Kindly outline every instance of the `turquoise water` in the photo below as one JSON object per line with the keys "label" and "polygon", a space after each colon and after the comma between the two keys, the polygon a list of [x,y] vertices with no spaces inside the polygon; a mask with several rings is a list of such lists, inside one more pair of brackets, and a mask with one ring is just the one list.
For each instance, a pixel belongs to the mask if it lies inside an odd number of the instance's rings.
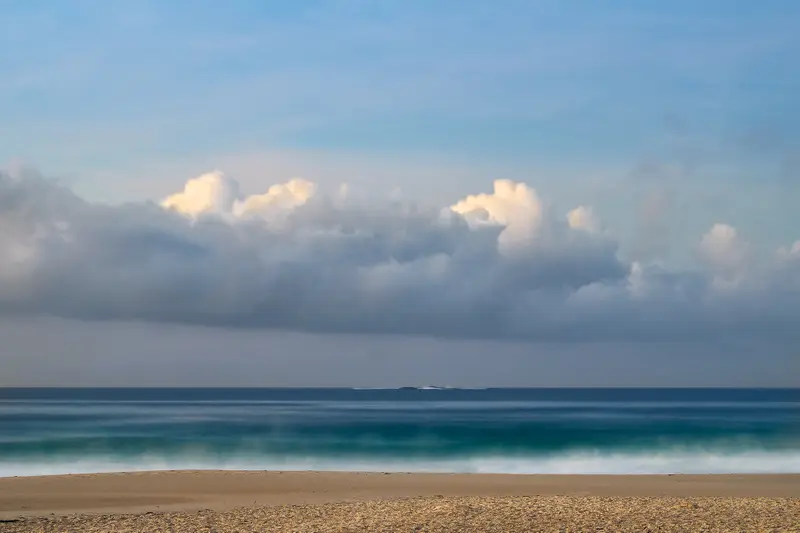
{"label": "turquoise water", "polygon": [[109,471],[195,468],[532,473],[653,473],[800,472],[800,390],[705,389],[497,389],[481,390],[221,389],[0,389],[0,476]]}

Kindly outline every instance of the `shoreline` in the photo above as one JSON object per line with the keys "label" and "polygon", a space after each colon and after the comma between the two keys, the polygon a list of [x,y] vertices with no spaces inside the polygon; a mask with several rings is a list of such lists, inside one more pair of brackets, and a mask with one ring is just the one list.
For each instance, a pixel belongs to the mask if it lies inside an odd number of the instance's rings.
{"label": "shoreline", "polygon": [[76,514],[132,514],[152,512],[194,512],[202,510],[223,511],[246,507],[267,507],[416,498],[511,497],[708,498],[800,498],[800,474],[616,475],[456,474],[281,471],[151,471],[0,478],[0,519]]}

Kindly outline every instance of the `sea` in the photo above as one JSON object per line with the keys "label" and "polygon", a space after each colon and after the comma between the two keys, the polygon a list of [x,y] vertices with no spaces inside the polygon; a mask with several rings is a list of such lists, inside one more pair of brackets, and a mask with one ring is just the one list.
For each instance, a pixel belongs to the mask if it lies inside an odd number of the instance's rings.
{"label": "sea", "polygon": [[423,472],[600,474],[729,473],[800,473],[800,389],[465,389],[424,387],[392,389],[36,389],[0,388],[0,477],[12,476],[152,470],[201,469]]}

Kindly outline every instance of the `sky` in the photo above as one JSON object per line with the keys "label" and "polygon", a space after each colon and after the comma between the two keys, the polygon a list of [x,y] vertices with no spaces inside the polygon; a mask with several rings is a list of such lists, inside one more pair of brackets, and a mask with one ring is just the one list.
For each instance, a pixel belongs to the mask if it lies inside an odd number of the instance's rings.
{"label": "sky", "polygon": [[547,1],[334,1],[254,2],[0,0],[0,57],[0,386],[58,385],[337,386],[800,386],[800,69],[800,3],[788,0],[751,2]]}

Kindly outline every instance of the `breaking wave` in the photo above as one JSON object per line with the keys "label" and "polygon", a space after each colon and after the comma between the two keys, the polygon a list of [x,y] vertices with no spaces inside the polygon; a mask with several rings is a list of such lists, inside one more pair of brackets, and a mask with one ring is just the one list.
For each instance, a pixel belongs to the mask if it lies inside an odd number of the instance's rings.
{"label": "breaking wave", "polygon": [[163,470],[283,470],[547,474],[800,473],[800,426],[796,423],[800,399],[796,390],[673,390],[608,391],[590,390],[268,390],[0,390],[0,476]]}
{"label": "breaking wave", "polygon": [[483,456],[448,458],[394,458],[276,457],[240,456],[214,457],[202,454],[167,457],[150,454],[143,454],[132,457],[87,456],[43,458],[33,461],[0,461],[0,477],[168,470],[230,470],[323,471],[524,474],[718,474],[800,473],[800,451],[748,451],[733,453],[721,453],[697,451],[652,451],[635,453],[578,452],[540,456]]}

